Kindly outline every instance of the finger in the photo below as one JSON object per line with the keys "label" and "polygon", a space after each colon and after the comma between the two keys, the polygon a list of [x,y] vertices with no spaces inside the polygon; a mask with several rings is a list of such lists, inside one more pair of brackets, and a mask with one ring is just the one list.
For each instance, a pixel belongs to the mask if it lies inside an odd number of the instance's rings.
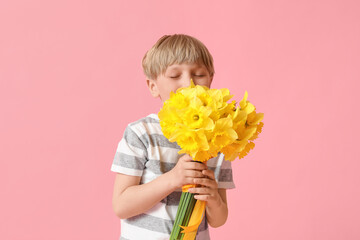
{"label": "finger", "polygon": [[207,168],[207,166],[205,164],[197,162],[186,162],[184,165],[185,169],[186,169],[201,170],[199,171],[203,170],[206,170]]}
{"label": "finger", "polygon": [[192,157],[190,155],[186,154],[180,157],[182,158],[180,158],[182,161],[189,162],[193,161]]}
{"label": "finger", "polygon": [[194,178],[190,177],[186,177],[185,180],[186,181],[182,184],[186,185],[189,184],[194,184]]}
{"label": "finger", "polygon": [[199,184],[210,188],[217,188],[217,182],[215,180],[206,178],[194,178],[194,182],[195,184]]}
{"label": "finger", "polygon": [[199,178],[203,178],[206,176],[201,172],[203,171],[193,170],[186,170],[185,169],[184,174],[186,177]]}
{"label": "finger", "polygon": [[195,188],[190,188],[187,190],[191,193],[205,195],[214,195],[214,190],[210,188],[204,187],[197,187]]}
{"label": "finger", "polygon": [[213,171],[209,169],[205,170],[203,170],[202,173],[203,174],[209,178],[215,180],[215,176]]}
{"label": "finger", "polygon": [[211,199],[211,196],[209,195],[195,195],[194,198],[198,200],[207,201]]}

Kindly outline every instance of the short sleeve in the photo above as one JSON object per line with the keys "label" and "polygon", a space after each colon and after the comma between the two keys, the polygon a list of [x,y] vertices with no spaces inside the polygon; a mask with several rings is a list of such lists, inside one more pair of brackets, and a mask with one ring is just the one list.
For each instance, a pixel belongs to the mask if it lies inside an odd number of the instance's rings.
{"label": "short sleeve", "polygon": [[146,147],[134,130],[129,124],[124,132],[123,137],[118,144],[117,148],[113,162],[111,166],[111,171],[128,175],[137,176],[142,176],[146,161]]}
{"label": "short sleeve", "polygon": [[224,157],[222,153],[220,157],[219,156],[219,161],[221,161],[220,169],[216,169],[214,173],[215,173],[215,176],[218,183],[218,188],[228,189],[232,189],[235,188],[234,180],[233,179],[232,162],[230,161],[226,161],[224,158]]}

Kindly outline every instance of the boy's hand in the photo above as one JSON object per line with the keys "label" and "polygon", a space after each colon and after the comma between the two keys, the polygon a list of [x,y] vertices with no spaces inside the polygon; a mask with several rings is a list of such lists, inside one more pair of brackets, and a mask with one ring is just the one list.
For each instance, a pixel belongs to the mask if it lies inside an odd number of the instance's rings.
{"label": "boy's hand", "polygon": [[202,173],[206,176],[203,178],[195,178],[194,183],[199,185],[201,186],[194,188],[190,188],[188,191],[191,193],[193,193],[198,194],[193,197],[196,199],[206,201],[209,208],[219,207],[221,204],[222,199],[218,191],[218,185],[215,179],[214,173],[212,170],[206,169],[208,170],[203,170]]}
{"label": "boy's hand", "polygon": [[176,188],[180,188],[184,185],[189,184],[194,184],[194,179],[200,178],[204,178],[205,176],[202,172],[202,171],[207,169],[207,167],[204,163],[194,162],[193,159],[187,154],[181,157],[180,157],[175,167],[170,171],[169,172],[171,175],[171,180],[174,185]]}

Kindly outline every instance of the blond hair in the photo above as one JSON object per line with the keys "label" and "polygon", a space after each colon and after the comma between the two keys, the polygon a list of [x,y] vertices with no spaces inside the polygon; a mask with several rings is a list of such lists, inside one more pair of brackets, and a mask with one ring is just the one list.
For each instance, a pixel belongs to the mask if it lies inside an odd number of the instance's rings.
{"label": "blond hair", "polygon": [[165,73],[167,67],[173,64],[192,63],[199,63],[204,65],[207,69],[211,77],[215,74],[213,63],[213,59],[210,53],[206,47],[202,42],[195,38],[184,34],[175,34],[173,35],[165,35],[159,39],[151,49],[147,52],[143,58],[142,63],[144,74],[150,79],[156,79],[161,74]]}

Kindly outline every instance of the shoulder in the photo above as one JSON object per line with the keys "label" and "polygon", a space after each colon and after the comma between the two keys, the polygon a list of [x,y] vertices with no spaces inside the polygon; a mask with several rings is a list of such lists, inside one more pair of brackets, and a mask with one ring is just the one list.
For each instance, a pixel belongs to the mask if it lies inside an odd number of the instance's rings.
{"label": "shoulder", "polygon": [[159,123],[159,119],[157,114],[153,113],[151,114],[150,114],[140,119],[135,121],[128,124],[128,126],[132,126],[143,125],[145,123]]}
{"label": "shoulder", "polygon": [[219,153],[218,156],[209,160],[208,161],[207,165],[210,169],[214,171],[214,173],[215,177],[218,182],[218,188],[223,188],[228,189],[235,188],[234,182],[233,181],[232,162],[230,161],[225,160],[223,153]]}
{"label": "shoulder", "polygon": [[143,147],[147,148],[152,144],[154,144],[156,139],[161,138],[163,136],[159,121],[157,114],[150,114],[138,120],[130,123],[127,126],[123,134],[123,139],[126,141],[137,142],[139,143],[135,145],[143,145]]}
{"label": "shoulder", "polygon": [[159,119],[157,114],[152,113],[152,114],[147,115],[147,116],[135,121],[128,124],[125,130],[125,133],[130,132],[136,133],[135,134],[140,137],[145,134],[150,134],[157,133],[159,129],[160,123],[159,124]]}
{"label": "shoulder", "polygon": [[157,114],[149,114],[149,115],[138,120],[128,124],[127,128],[125,129],[124,136],[125,140],[135,139],[140,143],[146,148],[153,147],[149,150],[152,154],[155,147],[158,151],[160,148],[173,149],[180,149],[176,142],[170,142],[164,135],[161,128],[159,119]]}

